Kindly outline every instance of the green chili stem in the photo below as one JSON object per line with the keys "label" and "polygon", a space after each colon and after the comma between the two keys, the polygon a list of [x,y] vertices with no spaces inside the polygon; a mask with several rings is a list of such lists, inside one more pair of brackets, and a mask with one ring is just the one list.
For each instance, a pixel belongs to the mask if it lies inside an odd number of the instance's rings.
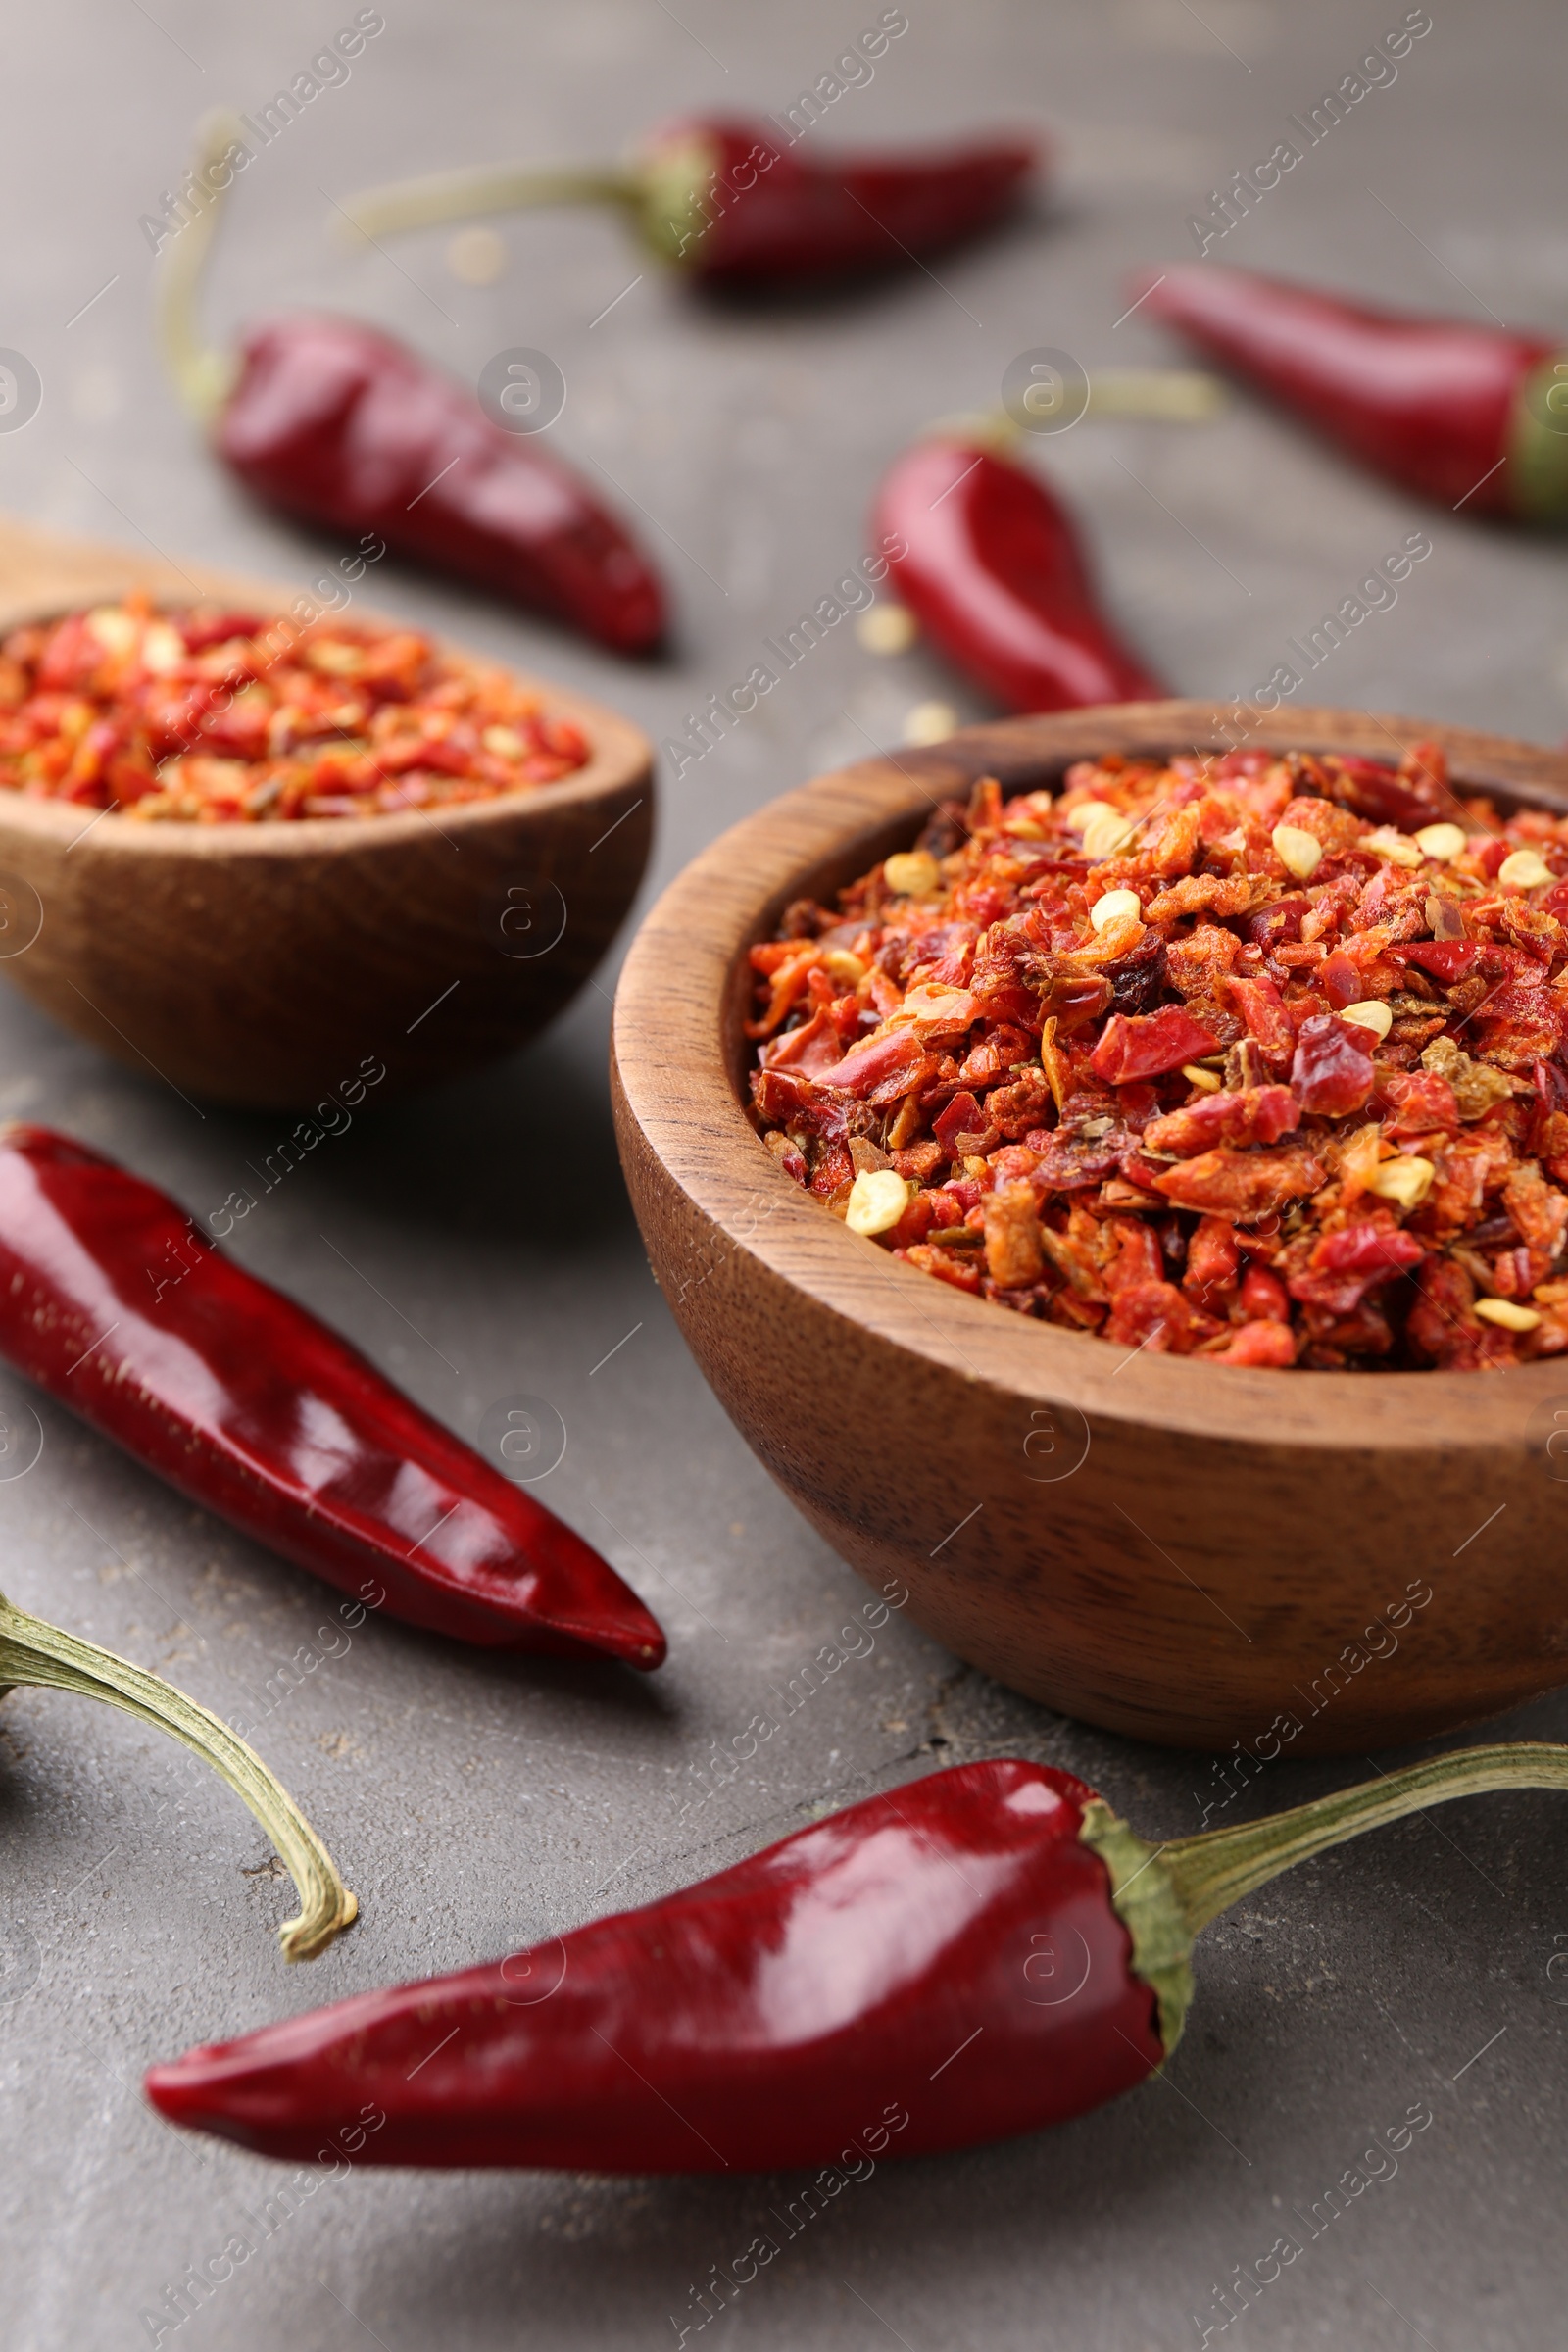
{"label": "green chili stem", "polygon": [[356,231],[368,242],[382,235],[493,213],[554,205],[615,204],[636,209],[645,194],[635,177],[610,170],[526,170],[514,167],[495,166],[460,170],[364,190],[343,203],[344,234]]}
{"label": "green chili stem", "polygon": [[208,113],[199,125],[193,174],[206,200],[185,199],[194,216],[173,233],[159,253],[155,284],[157,340],[166,367],[187,411],[205,426],[215,419],[233,386],[235,360],[207,342],[199,325],[198,301],[206,261],[226,192],[210,174],[233,144],[247,145],[241,121],[230,109]]}
{"label": "green chili stem", "polygon": [[345,1888],[326,1850],[297,1806],[255,1752],[217,1717],[154,1674],[20,1610],[0,1595],[0,1696],[11,1687],[51,1687],[103,1700],[168,1732],[209,1762],[244,1801],[268,1835],[291,1876],[301,1900],[301,1915],[278,1930],[285,1959],[292,1961],[318,1957],[357,1916],[357,1898]]}
{"label": "green chili stem", "polygon": [[1521,1741],[1452,1751],[1253,1823],[1206,1831],[1163,1847],[1158,1860],[1174,1885],[1190,1933],[1195,1936],[1221,1911],[1297,1864],[1361,1834],[1441,1801],[1498,1789],[1536,1788],[1568,1789],[1568,1745]]}

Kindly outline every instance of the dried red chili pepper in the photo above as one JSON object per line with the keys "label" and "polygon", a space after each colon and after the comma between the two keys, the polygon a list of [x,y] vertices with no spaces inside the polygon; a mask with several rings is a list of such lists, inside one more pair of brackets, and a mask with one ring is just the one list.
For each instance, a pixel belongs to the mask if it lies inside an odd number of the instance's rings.
{"label": "dried red chili pepper", "polygon": [[370,2098],[386,2115],[367,2161],[420,2166],[544,2166],[622,2172],[746,2171],[849,2161],[849,2151],[914,2157],[1062,2122],[1133,2087],[1175,2049],[1192,1996],[1191,1944],[1211,1918],[1298,1861],[1436,1801],[1496,1788],[1568,1787],[1568,1747],[1523,1743],[1455,1752],[1265,1819],[1160,1845],[1148,1844],[1073,1775],[1013,1758],[960,1766],[866,1800],[695,1886],[493,1965],[356,1998],[152,2069],[145,2088],[162,2115],[276,2158],[307,2159]]}
{"label": "dried red chili pepper", "polygon": [[286,1960],[318,1957],[357,1916],[357,1898],[344,1887],[330,1857],[307,1820],[256,1753],[220,1719],[153,1673],[21,1610],[0,1594],[0,1699],[13,1688],[51,1688],[107,1702],[172,1736],[212,1765],[237,1793],[263,1827],[292,1878],[301,1900],[301,1915],[277,1931]]}
{"label": "dried red chili pepper", "polygon": [[[191,318],[198,275],[216,220],[217,201],[179,231],[163,258],[162,320],[166,354],[187,407],[212,430],[217,451],[257,497],[317,526],[352,534],[375,533],[392,549],[567,624],[615,652],[641,655],[659,645],[667,624],[663,589],[648,558],[585,484],[532,435],[513,434],[492,421],[469,390],[392,338],[353,318],[295,313],[265,322],[245,336],[237,362],[202,347]],[[204,169],[223,162],[239,127],[220,118],[205,126]]]}
{"label": "dried red chili pepper", "polygon": [[387,1382],[363,1355],[307,1311],[221,1254],[171,1198],[71,1139],[37,1126],[14,1125],[0,1132],[0,1355],[191,1497],[327,1582],[364,1595],[372,1579],[390,1616],[484,1646],[573,1656],[606,1655],[650,1670],[665,1655],[662,1630],[611,1566],[577,1535]]}
{"label": "dried red chili pepper", "polygon": [[471,216],[549,204],[608,203],[621,207],[645,247],[699,285],[727,292],[746,292],[900,267],[987,229],[1014,208],[1042,157],[1036,138],[990,135],[954,148],[880,155],[805,155],[767,122],[690,117],[656,131],[629,171],[542,171],[501,167],[461,171],[369,190],[349,198],[342,209],[368,238]]}
{"label": "dried red chili pepper", "polygon": [[900,594],[939,651],[1011,710],[1028,711],[1161,698],[1168,690],[1119,640],[1098,608],[1089,568],[1074,526],[1062,505],[1035,474],[981,442],[938,432],[913,444],[890,466],[877,491],[872,527],[890,554],[890,569]]}
{"label": "dried red chili pepper", "polygon": [[314,524],[350,533],[374,531],[392,548],[571,626],[619,654],[642,654],[661,642],[666,619],[662,588],[647,557],[587,487],[532,436],[518,436],[492,423],[468,390],[385,335],[349,318],[296,313],[266,322],[245,337],[237,376],[216,430],[215,448],[255,495]]}
{"label": "dried red chili pepper", "polygon": [[1568,513],[1568,352],[1559,338],[1392,313],[1286,282],[1206,263],[1175,267],[1143,287],[1145,308],[1291,408],[1376,469],[1452,507],[1533,520],[1557,520]]}

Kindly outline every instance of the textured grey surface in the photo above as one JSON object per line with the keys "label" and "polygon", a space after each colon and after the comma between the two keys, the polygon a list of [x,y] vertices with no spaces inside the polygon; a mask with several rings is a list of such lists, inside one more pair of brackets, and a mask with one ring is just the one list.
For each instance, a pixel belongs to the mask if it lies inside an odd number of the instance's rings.
{"label": "textured grey surface", "polygon": [[[517,1391],[550,1397],[569,1433],[546,1498],[604,1546],[665,1619],[673,1657],[656,1681],[479,1658],[372,1621],[335,1657],[324,1590],[190,1508],[46,1402],[38,1466],[0,1490],[2,1583],[16,1598],[141,1659],[242,1721],[317,1820],[364,1901],[363,1924],[322,1963],[285,1975],[270,1935],[287,1895],[238,1804],[168,1743],[85,1702],[22,1692],[0,1716],[0,2332],[13,2352],[117,2352],[118,2347],[658,2347],[702,2317],[692,2292],[766,2230],[782,2252],[702,2340],[738,2346],[1156,2352],[1243,2335],[1257,2347],[1544,2347],[1559,2344],[1568,1953],[1568,1812],[1551,1797],[1493,1798],[1411,1823],[1296,1874],[1204,1936],[1199,2012],[1166,2079],[1071,2129],[950,2161],[881,2168],[792,2238],[774,2220],[798,2182],[361,2174],[263,2214],[289,2175],[165,2130],[136,2089],[148,2061],[358,1988],[460,1964],[701,1874],[840,1800],[941,1761],[1012,1749],[1078,1768],[1151,1833],[1181,1834],[1222,1790],[1210,1761],[1145,1751],[1052,1717],[963,1670],[898,1618],[706,1806],[694,1775],[865,1596],[775,1493],[703,1387],[650,1280],[617,1175],[605,1093],[609,970],[548,1040],[506,1069],[359,1119],[263,1200],[233,1245],[249,1264],[309,1299],[463,1432]],[[325,237],[323,192],[486,155],[597,155],[669,109],[787,105],[876,11],[582,0],[521,10],[387,0],[387,27],[242,181],[213,293],[218,325],[301,298],[364,309],[468,375],[508,344],[549,349],[570,387],[557,442],[642,507],[681,609],[678,662],[642,673],[386,565],[378,602],[618,702],[662,739],[862,554],[866,498],[881,462],[926,417],[988,403],[1010,357],[1044,343],[1103,366],[1162,356],[1119,289],[1128,265],[1190,253],[1185,221],[1219,176],[1253,160],[1403,12],[1241,0],[909,1],[909,29],[814,136],[886,140],[1005,115],[1050,122],[1062,137],[1058,192],[1036,220],[941,269],[818,311],[749,318],[703,312],[638,263],[613,221],[550,216],[508,228],[509,274],[483,291],[452,277],[437,235],[357,263]],[[352,11],[74,0],[8,24],[0,156],[9,235],[2,341],[28,354],[45,385],[37,418],[0,440],[0,505],[71,528],[305,579],[321,553],[251,510],[197,449],[156,371],[139,218],[177,175],[198,109],[264,102]],[[1428,529],[1434,555],[1331,659],[1312,693],[1556,740],[1568,723],[1561,551],[1421,511],[1244,402],[1210,429],[1084,424],[1043,454],[1083,511],[1125,625],[1185,692],[1243,690],[1406,531]],[[1509,1],[1454,9],[1229,240],[1221,256],[1435,308],[1550,322],[1568,310],[1568,238],[1560,224],[1561,14]],[[890,741],[921,699],[983,710],[921,654],[877,661],[842,626],[662,799],[658,872],[809,769]],[[205,1207],[271,1147],[277,1122],[208,1112],[105,1062],[0,996],[0,1110],[58,1121]],[[1422,2103],[1435,2120],[1316,2237],[1296,2218]],[[237,2233],[256,2250],[178,2328],[141,2316]],[[1224,2334],[1213,2289],[1290,2230],[1304,2249]],[[1221,1818],[1338,1784],[1349,1768],[1280,1765]],[[1486,1538],[1455,1558],[1390,1559],[1389,1589],[1468,1574]],[[1507,1728],[1568,1735],[1568,1703],[1549,1701]]]}

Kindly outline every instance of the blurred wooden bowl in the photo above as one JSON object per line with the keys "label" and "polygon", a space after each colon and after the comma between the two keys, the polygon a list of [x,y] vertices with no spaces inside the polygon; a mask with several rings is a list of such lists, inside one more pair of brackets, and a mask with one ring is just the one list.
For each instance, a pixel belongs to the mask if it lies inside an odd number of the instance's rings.
{"label": "blurred wooden bowl", "polygon": [[[645,736],[620,715],[546,681],[522,678],[555,710],[580,723],[594,749],[589,765],[556,784],[433,812],[217,826],[138,820],[0,789],[0,972],[76,1034],[189,1096],[251,1107],[309,1108],[372,1065],[385,1068],[377,1096],[453,1075],[520,1047],[565,1004],[599,962],[629,907],[644,870],[653,829],[652,753]],[[288,612],[296,591],[142,560],[130,551],[74,543],[7,521],[0,525],[0,628],[118,597],[139,586],[171,605],[214,598],[265,613]],[[354,620],[403,627],[354,601]]]}
{"label": "blurred wooden bowl", "polygon": [[[824,897],[916,834],[933,802],[996,773],[1009,792],[1053,783],[1073,759],[1230,745],[1224,707],[1174,701],[1006,721],[814,780],[729,831],[672,883],[640,929],[619,982],[613,1036],[615,1110],[624,1168],[655,1272],[700,1365],[742,1433],[798,1507],[862,1577],[906,1581],[910,1616],[960,1657],[1051,1707],[1145,1740],[1254,1754],[1337,1752],[1445,1733],[1568,1681],[1568,1359],[1494,1374],[1271,1372],[1116,1349],[954,1292],[852,1233],[781,1172],[743,1109],[748,951],[797,895]],[[1386,757],[1423,737],[1446,745],[1457,780],[1518,803],[1568,810],[1568,759],[1520,743],[1400,718],[1307,708],[1283,711],[1250,741]]]}

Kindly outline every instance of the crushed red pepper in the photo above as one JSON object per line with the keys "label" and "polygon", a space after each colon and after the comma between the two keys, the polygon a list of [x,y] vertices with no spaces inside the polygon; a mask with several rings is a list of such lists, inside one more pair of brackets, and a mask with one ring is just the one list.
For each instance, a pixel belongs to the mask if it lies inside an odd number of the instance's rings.
{"label": "crushed red pepper", "polygon": [[206,607],[162,608],[134,593],[122,601],[14,629],[0,645],[0,787],[148,819],[221,822],[368,816],[484,799],[555,781],[587,763],[591,749],[580,729],[504,672],[458,663],[420,633],[353,625],[327,614],[307,622]]}
{"label": "crushed red pepper", "polygon": [[1004,800],[995,778],[938,811],[914,850],[888,858],[825,906],[802,900],[751,956],[756,983],[754,1106],[765,1142],[794,1180],[903,1261],[974,1296],[1118,1346],[1257,1367],[1491,1369],[1568,1350],[1568,819],[1450,791],[1441,748],[1418,744],[1396,766],[1358,758],[1250,750],[1151,761],[1112,756],[1070,767],[1059,788]]}

